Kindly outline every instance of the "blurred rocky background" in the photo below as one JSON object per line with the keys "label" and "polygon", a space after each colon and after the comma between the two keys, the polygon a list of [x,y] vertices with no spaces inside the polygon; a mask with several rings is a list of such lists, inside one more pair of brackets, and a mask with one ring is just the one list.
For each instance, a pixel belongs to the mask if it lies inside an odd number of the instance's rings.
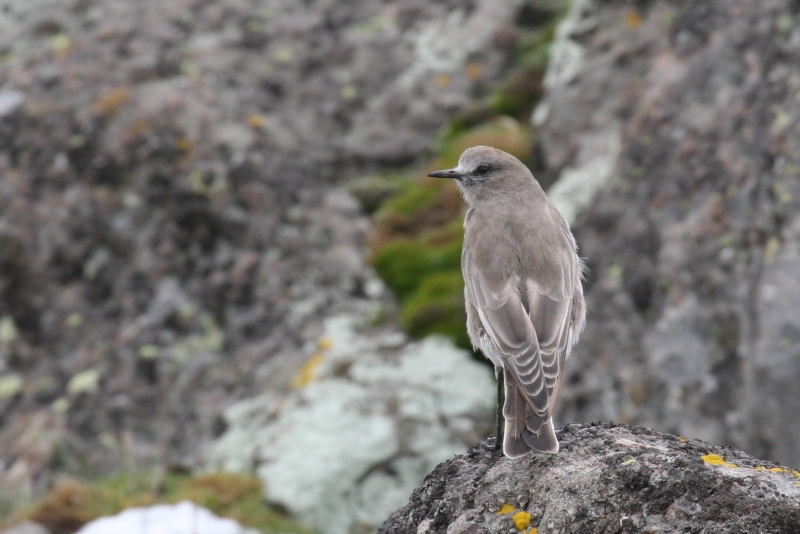
{"label": "blurred rocky background", "polygon": [[292,519],[320,532],[370,532],[405,501],[427,471],[492,432],[494,396],[491,370],[471,354],[465,337],[460,259],[462,202],[451,184],[419,178],[430,168],[451,165],[466,146],[486,143],[514,153],[528,165],[571,223],[587,265],[588,327],[568,367],[556,423],[610,419],[738,447],[756,456],[798,468],[800,457],[800,202],[800,3],[789,0],[600,1],[510,0],[383,1],[289,0],[0,0],[0,512],[8,523],[30,517],[54,533],[74,532],[89,520],[132,506],[189,499],[262,532],[306,532]]}

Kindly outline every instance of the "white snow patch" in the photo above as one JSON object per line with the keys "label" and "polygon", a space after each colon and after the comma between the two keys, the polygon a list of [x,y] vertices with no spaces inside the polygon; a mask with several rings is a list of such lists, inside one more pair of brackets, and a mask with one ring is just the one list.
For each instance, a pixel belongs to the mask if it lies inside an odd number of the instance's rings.
{"label": "white snow patch", "polygon": [[189,501],[183,501],[174,505],[162,504],[146,507],[126,509],[117,515],[99,518],[85,525],[77,534],[258,534],[258,530],[245,528],[235,520],[217,516],[212,512]]}

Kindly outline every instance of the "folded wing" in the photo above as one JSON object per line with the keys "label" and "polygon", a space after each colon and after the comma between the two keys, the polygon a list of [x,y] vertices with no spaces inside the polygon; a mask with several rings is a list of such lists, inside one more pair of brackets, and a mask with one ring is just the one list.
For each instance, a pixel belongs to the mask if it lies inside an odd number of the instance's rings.
{"label": "folded wing", "polygon": [[504,408],[507,436],[518,454],[520,437],[532,448],[554,452],[558,449],[550,420],[555,407],[570,339],[570,323],[574,284],[578,277],[577,259],[564,263],[557,283],[542,284],[542,281],[516,276],[505,276],[480,269],[468,247],[464,248],[462,257],[467,297],[474,305],[483,327],[503,361],[507,372],[506,401]]}

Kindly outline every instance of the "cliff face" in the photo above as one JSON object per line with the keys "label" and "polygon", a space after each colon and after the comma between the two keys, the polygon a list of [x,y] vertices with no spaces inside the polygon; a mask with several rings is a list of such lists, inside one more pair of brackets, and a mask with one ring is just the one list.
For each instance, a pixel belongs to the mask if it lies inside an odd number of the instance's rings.
{"label": "cliff face", "polygon": [[755,455],[800,467],[800,427],[795,423],[800,404],[800,248],[800,107],[800,31],[798,2],[782,1],[600,2],[575,0],[570,17],[560,26],[546,81],[547,96],[533,115],[539,129],[541,153],[546,160],[545,181],[555,182],[549,192],[572,218],[573,228],[590,270],[586,283],[588,327],[571,360],[556,419],[561,422],[603,420],[628,422],[735,446]]}
{"label": "cliff face", "polygon": [[379,530],[379,534],[485,534],[498,532],[583,533],[641,532],[648,533],[695,532],[800,533],[800,472],[767,464],[738,451],[635,427],[594,425],[570,425],[558,432],[562,450],[556,455],[534,454],[511,461],[494,449],[493,438],[477,445],[466,454],[439,465],[412,495],[407,506],[395,512]]}
{"label": "cliff face", "polygon": [[0,491],[28,498],[61,471],[95,475],[111,470],[164,464],[182,469],[197,467],[202,448],[226,429],[221,413],[234,402],[268,390],[281,391],[315,351],[325,317],[371,306],[382,317],[391,317],[392,300],[367,264],[365,236],[370,227],[356,200],[332,184],[360,173],[415,161],[428,151],[440,126],[457,110],[478,99],[507,70],[513,45],[515,2],[394,2],[194,1],[44,0],[5,3],[0,10],[0,423]]}

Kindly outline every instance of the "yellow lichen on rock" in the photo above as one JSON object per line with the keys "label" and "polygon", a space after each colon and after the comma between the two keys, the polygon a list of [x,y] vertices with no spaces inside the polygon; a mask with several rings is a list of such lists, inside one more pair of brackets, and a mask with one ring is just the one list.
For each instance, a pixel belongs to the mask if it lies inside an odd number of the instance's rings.
{"label": "yellow lichen on rock", "polygon": [[525,531],[530,524],[531,520],[531,514],[523,511],[518,511],[520,512],[515,513],[512,519],[516,527],[520,531]]}
{"label": "yellow lichen on rock", "polygon": [[301,389],[308,385],[315,377],[317,367],[322,363],[324,357],[322,353],[315,353],[303,366],[298,374],[292,382],[291,385],[294,389]]}
{"label": "yellow lichen on rock", "polygon": [[713,465],[722,465],[733,468],[738,468],[738,466],[734,464],[725,461],[721,456],[714,454],[708,454],[701,457],[704,462]]}
{"label": "yellow lichen on rock", "polygon": [[97,113],[105,115],[111,115],[117,111],[122,105],[128,101],[130,97],[130,93],[128,88],[123,86],[114,89],[97,99],[93,104],[93,110]]}
{"label": "yellow lichen on rock", "polygon": [[250,127],[255,128],[262,128],[265,123],[265,119],[263,115],[256,113],[252,113],[247,118],[247,122]]}
{"label": "yellow lichen on rock", "polygon": [[504,503],[500,509],[495,513],[498,515],[503,515],[511,513],[515,511],[515,507],[507,503]]}

